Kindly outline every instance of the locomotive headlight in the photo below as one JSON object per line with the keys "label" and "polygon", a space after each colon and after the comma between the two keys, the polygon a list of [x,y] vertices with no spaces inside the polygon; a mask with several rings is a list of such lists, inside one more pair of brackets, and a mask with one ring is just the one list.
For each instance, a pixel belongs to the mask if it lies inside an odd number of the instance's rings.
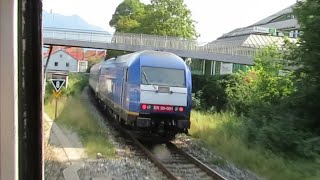
{"label": "locomotive headlight", "polygon": [[147,108],[148,110],[151,109],[151,105],[147,105]]}
{"label": "locomotive headlight", "polygon": [[184,108],[183,107],[179,107],[179,112],[183,112],[184,110]]}
{"label": "locomotive headlight", "polygon": [[178,111],[178,107],[176,107],[175,106],[174,111]]}
{"label": "locomotive headlight", "polygon": [[144,111],[145,110],[147,109],[147,105],[146,104],[142,104],[141,107]]}

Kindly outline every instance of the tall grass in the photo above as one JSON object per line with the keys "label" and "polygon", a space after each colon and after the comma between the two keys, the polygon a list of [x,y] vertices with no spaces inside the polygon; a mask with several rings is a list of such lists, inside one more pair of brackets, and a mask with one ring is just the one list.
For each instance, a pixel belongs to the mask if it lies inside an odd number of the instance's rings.
{"label": "tall grass", "polygon": [[[99,151],[103,156],[107,157],[111,157],[115,156],[115,149],[112,144],[108,139],[106,135],[106,131],[104,128],[100,127],[98,122],[91,113],[88,109],[85,101],[81,99],[80,95],[76,95],[71,97],[65,98],[60,102],[59,106],[61,106],[58,112],[56,123],[61,126],[65,127],[74,131],[79,135],[89,157],[93,158]],[[51,102],[46,104],[45,110],[51,118],[55,103]]]}
{"label": "tall grass", "polygon": [[[53,96],[54,95],[49,95],[51,96],[47,97],[51,99],[47,101],[44,105],[45,112],[53,119],[54,119],[55,113],[55,105],[56,101]],[[66,105],[67,97],[65,96],[61,96],[63,97],[59,97],[57,101],[57,118],[60,115],[63,110],[65,105]]]}
{"label": "tall grass", "polygon": [[[108,139],[106,131],[104,128],[99,126],[99,123],[89,111],[87,107],[87,102],[81,98],[81,93],[83,89],[88,83],[88,77],[83,74],[69,74],[69,84],[67,89],[63,88],[61,91],[62,96],[59,98],[58,103],[57,118],[56,123],[74,131],[79,135],[89,157],[94,157],[98,152],[107,157],[115,157],[115,149],[112,144]],[[46,88],[45,103],[44,110],[53,120],[55,112],[55,100],[52,94],[53,87],[49,82]]]}
{"label": "tall grass", "polygon": [[193,111],[191,117],[191,127],[190,132],[193,137],[197,138],[204,143],[206,147],[218,153],[226,159],[231,161],[244,168],[246,168],[254,172],[265,179],[294,180],[309,179],[311,180],[316,179],[320,179],[320,162],[301,160],[291,160],[285,159],[257,146],[250,146],[243,140],[244,130],[242,127],[243,118],[234,116],[232,113],[206,113],[195,111]]}

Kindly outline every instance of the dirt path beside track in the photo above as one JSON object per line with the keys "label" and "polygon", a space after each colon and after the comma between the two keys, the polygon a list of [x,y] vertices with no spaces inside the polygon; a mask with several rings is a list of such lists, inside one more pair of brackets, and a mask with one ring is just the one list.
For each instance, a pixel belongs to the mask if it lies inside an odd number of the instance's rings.
{"label": "dirt path beside track", "polygon": [[44,155],[45,175],[45,179],[72,180],[78,180],[77,170],[83,166],[83,160],[87,159],[87,155],[85,151],[77,134],[57,125],[48,115],[44,113],[43,117],[44,131]]}

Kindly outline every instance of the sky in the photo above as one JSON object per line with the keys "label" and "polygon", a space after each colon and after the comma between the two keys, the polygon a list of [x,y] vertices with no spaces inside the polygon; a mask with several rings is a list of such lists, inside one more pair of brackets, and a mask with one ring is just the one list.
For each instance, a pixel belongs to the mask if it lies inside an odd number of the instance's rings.
{"label": "sky", "polygon": [[[192,11],[192,19],[197,22],[195,23],[196,29],[200,36],[197,40],[204,42],[209,42],[214,40],[226,33],[238,28],[248,26],[293,4],[297,1],[295,0],[184,0],[187,6]],[[109,23],[116,8],[123,0],[43,0],[43,9],[49,12],[50,11],[64,15],[78,15],[90,24],[98,26],[110,32],[114,32],[114,28],[110,27]],[[149,3],[149,0],[140,0],[145,3]]]}

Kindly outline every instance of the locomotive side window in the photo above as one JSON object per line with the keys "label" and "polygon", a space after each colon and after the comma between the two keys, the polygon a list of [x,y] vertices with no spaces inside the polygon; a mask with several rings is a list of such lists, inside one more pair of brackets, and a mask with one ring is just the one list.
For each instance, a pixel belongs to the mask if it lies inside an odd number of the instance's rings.
{"label": "locomotive side window", "polygon": [[169,86],[178,87],[184,87],[186,86],[185,79],[185,73],[183,69],[171,69],[167,68],[151,67],[142,67],[141,76],[141,83],[146,85],[150,84],[157,85]]}
{"label": "locomotive side window", "polygon": [[128,80],[128,67],[126,70],[126,74],[124,75],[126,75],[125,82],[129,81]]}

